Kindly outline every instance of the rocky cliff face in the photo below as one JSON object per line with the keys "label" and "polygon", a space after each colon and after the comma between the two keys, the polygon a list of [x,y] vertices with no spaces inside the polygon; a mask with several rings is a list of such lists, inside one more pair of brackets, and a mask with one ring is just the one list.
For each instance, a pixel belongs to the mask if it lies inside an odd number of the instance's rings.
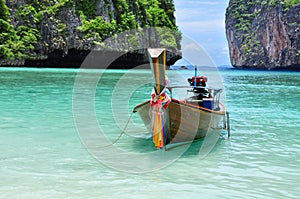
{"label": "rocky cliff face", "polygon": [[241,68],[294,69],[300,70],[300,0],[269,0],[259,1],[251,0],[247,1],[239,0],[230,0],[226,15],[226,34],[229,46],[231,63],[234,67]]}
{"label": "rocky cliff face", "polygon": [[[78,67],[88,53],[96,46],[109,47],[104,41],[108,38],[116,34],[133,29],[138,29],[147,26],[165,27],[176,32],[173,34],[162,32],[157,34],[158,38],[158,43],[150,47],[165,47],[175,51],[179,48],[180,34],[175,23],[173,0],[98,0],[45,0],[41,1],[37,0],[0,0],[0,65],[17,65],[40,66],[73,66]],[[131,37],[126,41],[134,42],[139,39],[139,34],[136,38]],[[112,49],[113,50],[123,50],[121,49]]]}

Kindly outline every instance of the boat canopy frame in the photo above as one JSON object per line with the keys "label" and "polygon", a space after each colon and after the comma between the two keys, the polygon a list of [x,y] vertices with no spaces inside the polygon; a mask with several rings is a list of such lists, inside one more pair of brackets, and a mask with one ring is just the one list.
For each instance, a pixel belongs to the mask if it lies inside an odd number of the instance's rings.
{"label": "boat canopy frame", "polygon": [[[194,89],[196,88],[207,89],[209,92],[212,99],[213,97],[213,104],[218,105],[212,109],[216,110],[220,109],[219,105],[220,103],[220,95],[223,90],[224,89],[218,88],[209,88],[201,86],[173,86],[169,87],[165,87],[170,91],[171,97],[173,97],[173,89],[180,88],[191,88],[191,90],[186,90],[189,92],[194,92],[193,88]],[[197,100],[200,101],[202,102],[202,100]]]}

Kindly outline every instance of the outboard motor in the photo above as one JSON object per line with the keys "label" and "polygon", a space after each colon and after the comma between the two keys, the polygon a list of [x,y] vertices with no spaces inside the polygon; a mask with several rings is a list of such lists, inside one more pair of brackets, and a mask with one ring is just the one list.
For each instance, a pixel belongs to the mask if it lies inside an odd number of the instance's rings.
{"label": "outboard motor", "polygon": [[[196,76],[196,86],[201,86],[205,87],[206,86],[207,78],[208,77],[202,76]],[[188,82],[189,82],[191,86],[194,86],[194,82],[195,78],[194,75],[192,78],[188,78]]]}
{"label": "outboard motor", "polygon": [[[199,100],[202,100],[202,98],[207,96],[208,94],[209,96],[209,91],[204,87],[206,87],[207,77],[203,76],[196,76],[196,78],[193,76],[192,78],[188,78],[188,81],[191,86],[197,86],[193,88],[193,91],[195,95],[196,95]],[[196,85],[195,83],[196,80]]]}

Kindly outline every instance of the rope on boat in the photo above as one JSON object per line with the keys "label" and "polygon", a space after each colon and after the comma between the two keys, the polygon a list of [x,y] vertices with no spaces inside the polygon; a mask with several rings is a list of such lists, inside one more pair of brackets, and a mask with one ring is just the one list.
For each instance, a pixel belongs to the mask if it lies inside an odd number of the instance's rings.
{"label": "rope on boat", "polygon": [[[118,137],[110,144],[106,146],[103,147],[108,147],[113,145],[118,142],[123,135],[124,134],[126,134],[126,130],[131,119],[134,112],[132,112],[129,117],[123,129]],[[227,130],[228,134],[228,140],[230,137],[230,123],[229,112],[226,112],[226,119],[224,114],[224,117],[223,122],[224,126],[223,128]],[[225,140],[224,136],[220,133],[220,136]],[[166,149],[164,150],[169,150],[167,149]]]}
{"label": "rope on boat", "polygon": [[117,139],[115,140],[110,144],[106,146],[103,147],[108,147],[113,145],[119,141],[123,134],[125,134],[125,132],[132,117],[133,113],[134,112],[132,112],[129,117],[123,129]]}

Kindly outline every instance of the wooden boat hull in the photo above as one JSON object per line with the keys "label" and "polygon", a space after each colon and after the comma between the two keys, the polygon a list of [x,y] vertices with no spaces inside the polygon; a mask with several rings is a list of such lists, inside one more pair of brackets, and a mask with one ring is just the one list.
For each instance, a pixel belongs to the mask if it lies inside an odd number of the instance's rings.
{"label": "wooden boat hull", "polygon": [[[168,107],[164,112],[165,117],[165,121],[166,144],[173,144],[181,142],[186,142],[205,137],[209,132],[217,130],[221,130],[220,126],[220,122],[223,121],[224,117],[226,114],[226,110],[221,107],[221,110],[217,111],[207,109],[197,105],[176,100],[177,99],[172,99]],[[150,107],[150,101],[147,101],[139,105],[134,108],[134,112],[136,112],[139,114],[149,133],[153,133],[152,130],[152,124],[151,119],[152,111]]]}

